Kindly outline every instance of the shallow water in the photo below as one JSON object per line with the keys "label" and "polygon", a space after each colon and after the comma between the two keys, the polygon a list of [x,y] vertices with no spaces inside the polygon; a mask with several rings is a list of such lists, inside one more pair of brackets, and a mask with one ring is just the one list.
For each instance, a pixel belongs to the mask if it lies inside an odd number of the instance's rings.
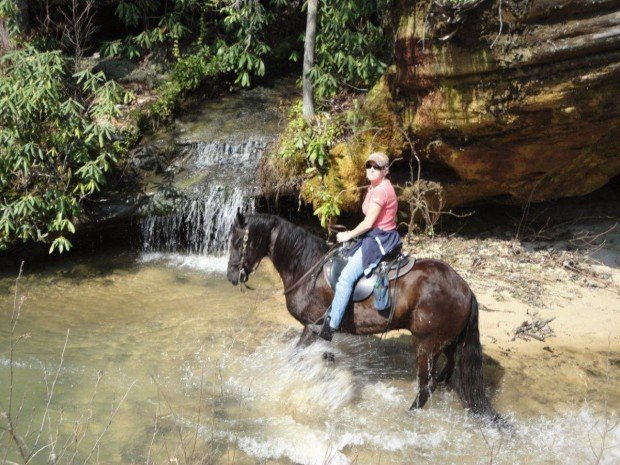
{"label": "shallow water", "polygon": [[[580,464],[597,463],[589,442],[598,450],[605,423],[605,401],[598,393],[586,402],[563,393],[560,399],[539,394],[537,402],[522,401],[532,397],[527,382],[520,382],[520,375],[489,361],[487,367],[495,406],[514,420],[515,431],[502,433],[471,418],[451,392],[438,388],[428,407],[416,413],[407,411],[416,390],[408,335],[387,339],[338,336],[333,347],[319,343],[300,353],[294,349],[300,325],[283,315],[282,305],[270,290],[281,286],[271,273],[259,272],[251,283],[263,291],[242,293],[226,281],[223,271],[227,260],[220,258],[120,252],[112,256],[78,257],[26,269],[19,283],[18,302],[25,296],[14,337],[28,333],[29,337],[19,342],[14,355],[14,413],[23,400],[19,423],[23,436],[32,418],[31,431],[38,431],[50,388],[54,389],[49,408],[51,416],[39,445],[59,437],[54,448],[60,463],[70,463],[74,448],[61,446],[75,429],[80,439],[76,463],[93,462],[112,464],[153,463],[201,463],[198,457],[217,464],[331,464],[490,463],[521,464]],[[0,279],[0,406],[7,411],[9,386],[9,325],[13,304],[16,270],[8,270]],[[620,427],[605,434],[605,451],[600,464],[615,464],[620,462]],[[54,381],[68,330],[68,339],[58,380]],[[322,359],[326,347],[335,353],[335,363]],[[607,404],[607,413],[617,415],[618,405]],[[549,374],[548,390],[554,390],[554,378]],[[37,457],[47,464],[47,449]],[[28,435],[31,444],[37,434]]]}

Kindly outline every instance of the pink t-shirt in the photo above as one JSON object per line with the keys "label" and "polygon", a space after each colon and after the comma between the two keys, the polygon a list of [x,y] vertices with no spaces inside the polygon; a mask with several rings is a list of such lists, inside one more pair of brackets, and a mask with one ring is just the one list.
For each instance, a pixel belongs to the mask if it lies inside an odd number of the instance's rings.
{"label": "pink t-shirt", "polygon": [[385,231],[396,229],[397,225],[396,220],[396,216],[398,204],[396,195],[392,184],[386,177],[375,187],[370,187],[366,195],[362,206],[362,210],[365,216],[367,214],[370,203],[376,203],[382,208],[372,228],[377,227]]}

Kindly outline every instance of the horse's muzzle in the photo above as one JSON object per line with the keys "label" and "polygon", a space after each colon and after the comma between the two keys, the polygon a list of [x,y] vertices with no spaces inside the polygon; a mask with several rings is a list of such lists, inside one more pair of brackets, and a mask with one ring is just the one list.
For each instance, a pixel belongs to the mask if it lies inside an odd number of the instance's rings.
{"label": "horse's muzzle", "polygon": [[235,286],[239,285],[239,275],[237,270],[230,270],[230,268],[227,272],[227,278],[229,282]]}

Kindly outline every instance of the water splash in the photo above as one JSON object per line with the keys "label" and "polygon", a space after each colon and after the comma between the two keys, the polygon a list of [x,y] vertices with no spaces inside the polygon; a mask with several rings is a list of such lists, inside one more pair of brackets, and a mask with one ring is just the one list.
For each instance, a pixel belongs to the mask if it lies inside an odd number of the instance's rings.
{"label": "water splash", "polygon": [[[408,344],[364,338],[340,337],[331,345],[320,341],[301,351],[295,347],[296,337],[260,334],[261,343],[242,357],[230,357],[224,364],[225,378],[224,389],[234,410],[222,413],[227,420],[226,428],[202,433],[217,436],[258,461],[274,460],[278,463],[321,464],[384,463],[388,464],[421,463],[469,464],[488,463],[493,452],[493,464],[558,464],[578,465],[595,462],[589,443],[601,439],[602,416],[586,405],[549,417],[513,418],[516,433],[499,431],[494,427],[476,420],[461,406],[455,394],[445,389],[438,390],[427,408],[413,412],[407,411],[416,390],[413,372],[403,380],[398,368],[408,349]],[[615,464],[620,456],[620,427],[606,437],[607,450],[600,463],[606,465]],[[334,353],[336,362],[325,361],[323,353],[328,350]],[[387,355],[393,362],[376,363]]]}

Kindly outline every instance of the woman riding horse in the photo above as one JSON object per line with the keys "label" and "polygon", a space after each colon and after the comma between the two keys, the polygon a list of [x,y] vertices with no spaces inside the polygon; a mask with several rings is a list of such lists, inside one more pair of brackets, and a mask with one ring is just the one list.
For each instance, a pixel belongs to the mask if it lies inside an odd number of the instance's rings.
{"label": "woman riding horse", "polygon": [[[417,259],[411,271],[390,284],[398,291],[398,300],[393,303],[393,317],[377,311],[372,298],[356,302],[340,323],[341,331],[358,335],[376,334],[391,330],[406,329],[411,332],[415,349],[418,383],[418,394],[411,408],[422,408],[439,382],[449,382],[458,375],[457,392],[465,404],[473,413],[496,420],[500,420],[486,396],[483,380],[483,358],[478,325],[478,305],[475,295],[467,284],[447,263],[432,259]],[[227,277],[234,285],[245,284],[262,259],[268,256],[284,283],[286,306],[290,314],[305,326],[299,343],[309,342],[316,337],[309,329],[310,324],[320,319],[334,298],[334,293],[318,267],[329,253],[327,244],[322,239],[283,219],[273,215],[255,214],[246,217],[239,212],[231,229],[230,255],[228,264]],[[371,201],[366,215],[375,222],[381,210]],[[374,162],[383,170],[368,166],[369,178],[374,173],[383,175],[386,164]],[[445,354],[446,364],[438,371],[438,357]],[[357,228],[338,239],[342,240],[361,231]]]}
{"label": "woman riding horse", "polygon": [[311,331],[326,340],[331,341],[334,332],[339,329],[342,319],[347,308],[355,284],[363,274],[368,276],[380,261],[382,257],[393,250],[402,243],[396,230],[397,198],[392,184],[386,177],[389,171],[389,158],[381,152],[370,153],[365,163],[366,177],[371,185],[367,193],[362,206],[362,211],[366,217],[354,230],[337,233],[337,242],[346,242],[358,237],[364,237],[349,253],[349,258],[338,279],[333,300],[322,325],[318,324],[308,325]]}

